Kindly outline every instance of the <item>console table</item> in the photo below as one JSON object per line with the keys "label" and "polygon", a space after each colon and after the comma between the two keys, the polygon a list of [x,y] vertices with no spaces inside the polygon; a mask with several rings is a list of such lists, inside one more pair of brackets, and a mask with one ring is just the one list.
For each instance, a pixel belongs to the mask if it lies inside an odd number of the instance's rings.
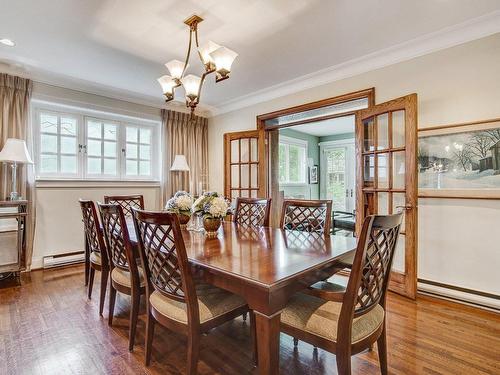
{"label": "console table", "polygon": [[26,244],[26,237],[25,228],[27,212],[27,207],[28,201],[24,200],[16,201],[0,201],[0,279],[2,279],[2,275],[8,273],[14,273],[17,277],[25,268]]}

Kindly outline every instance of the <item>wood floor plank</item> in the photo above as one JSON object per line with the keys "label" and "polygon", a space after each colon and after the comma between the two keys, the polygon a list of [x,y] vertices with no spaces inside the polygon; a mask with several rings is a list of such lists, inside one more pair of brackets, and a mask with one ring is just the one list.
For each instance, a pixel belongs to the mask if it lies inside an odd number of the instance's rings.
{"label": "wood floor plank", "polygon": [[[133,353],[128,353],[128,329],[129,297],[118,294],[113,328],[107,325],[107,307],[104,313],[105,317],[98,317],[98,299],[87,300],[83,283],[83,265],[35,272],[22,275],[22,286],[4,284],[0,289],[0,374],[147,374],[184,374],[186,370],[186,339],[158,325],[155,333],[151,366],[146,368],[143,363],[144,350],[145,306],[142,300],[137,342]],[[390,374],[454,374],[500,374],[500,315],[493,313],[421,295],[416,302],[391,294],[388,301],[388,361]],[[240,318],[215,329],[202,338],[199,367],[199,374],[257,374],[252,359],[249,325]],[[291,337],[281,334],[280,345],[280,371],[284,374],[336,374],[335,356],[322,350],[315,350],[303,341],[295,348]],[[352,357],[353,374],[380,374],[376,349]],[[93,296],[99,296],[99,283],[95,283]]]}

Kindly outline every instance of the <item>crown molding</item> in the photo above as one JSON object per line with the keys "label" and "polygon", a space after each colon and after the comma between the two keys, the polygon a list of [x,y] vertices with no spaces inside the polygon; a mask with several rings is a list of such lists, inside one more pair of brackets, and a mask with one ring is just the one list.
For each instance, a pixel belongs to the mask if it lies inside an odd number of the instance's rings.
{"label": "crown molding", "polygon": [[329,83],[337,81],[418,57],[441,50],[495,34],[500,32],[500,11],[496,11],[410,40],[327,68],[245,95],[235,98],[216,108],[212,115],[218,115],[236,110]]}

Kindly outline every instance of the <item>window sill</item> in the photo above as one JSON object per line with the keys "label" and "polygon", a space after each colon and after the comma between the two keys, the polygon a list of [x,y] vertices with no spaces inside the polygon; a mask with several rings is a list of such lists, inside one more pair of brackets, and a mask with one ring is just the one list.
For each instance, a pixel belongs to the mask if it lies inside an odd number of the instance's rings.
{"label": "window sill", "polygon": [[36,188],[67,188],[71,189],[78,188],[95,188],[118,187],[131,187],[136,188],[140,187],[151,188],[160,188],[160,181],[142,180],[89,180],[67,179],[38,179],[36,182]]}

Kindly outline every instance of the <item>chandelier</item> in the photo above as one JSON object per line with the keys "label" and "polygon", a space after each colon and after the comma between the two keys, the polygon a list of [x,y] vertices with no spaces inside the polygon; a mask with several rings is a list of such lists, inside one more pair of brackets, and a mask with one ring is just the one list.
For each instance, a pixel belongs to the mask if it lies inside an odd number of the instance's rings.
{"label": "chandelier", "polygon": [[[219,82],[229,78],[232,64],[235,59],[239,54],[210,40],[200,46],[198,40],[198,25],[204,19],[194,14],[183,22],[190,27],[189,43],[185,61],[173,60],[165,64],[170,74],[162,76],[158,80],[162,88],[165,97],[165,101],[168,102],[174,99],[174,90],[182,85],[185,91],[186,106],[191,110],[192,115],[200,99],[200,94],[206,77],[211,73],[215,73],[215,82]],[[199,57],[205,69],[201,77],[193,74],[185,75],[186,71],[189,66],[189,61],[193,39],[193,37]]]}

